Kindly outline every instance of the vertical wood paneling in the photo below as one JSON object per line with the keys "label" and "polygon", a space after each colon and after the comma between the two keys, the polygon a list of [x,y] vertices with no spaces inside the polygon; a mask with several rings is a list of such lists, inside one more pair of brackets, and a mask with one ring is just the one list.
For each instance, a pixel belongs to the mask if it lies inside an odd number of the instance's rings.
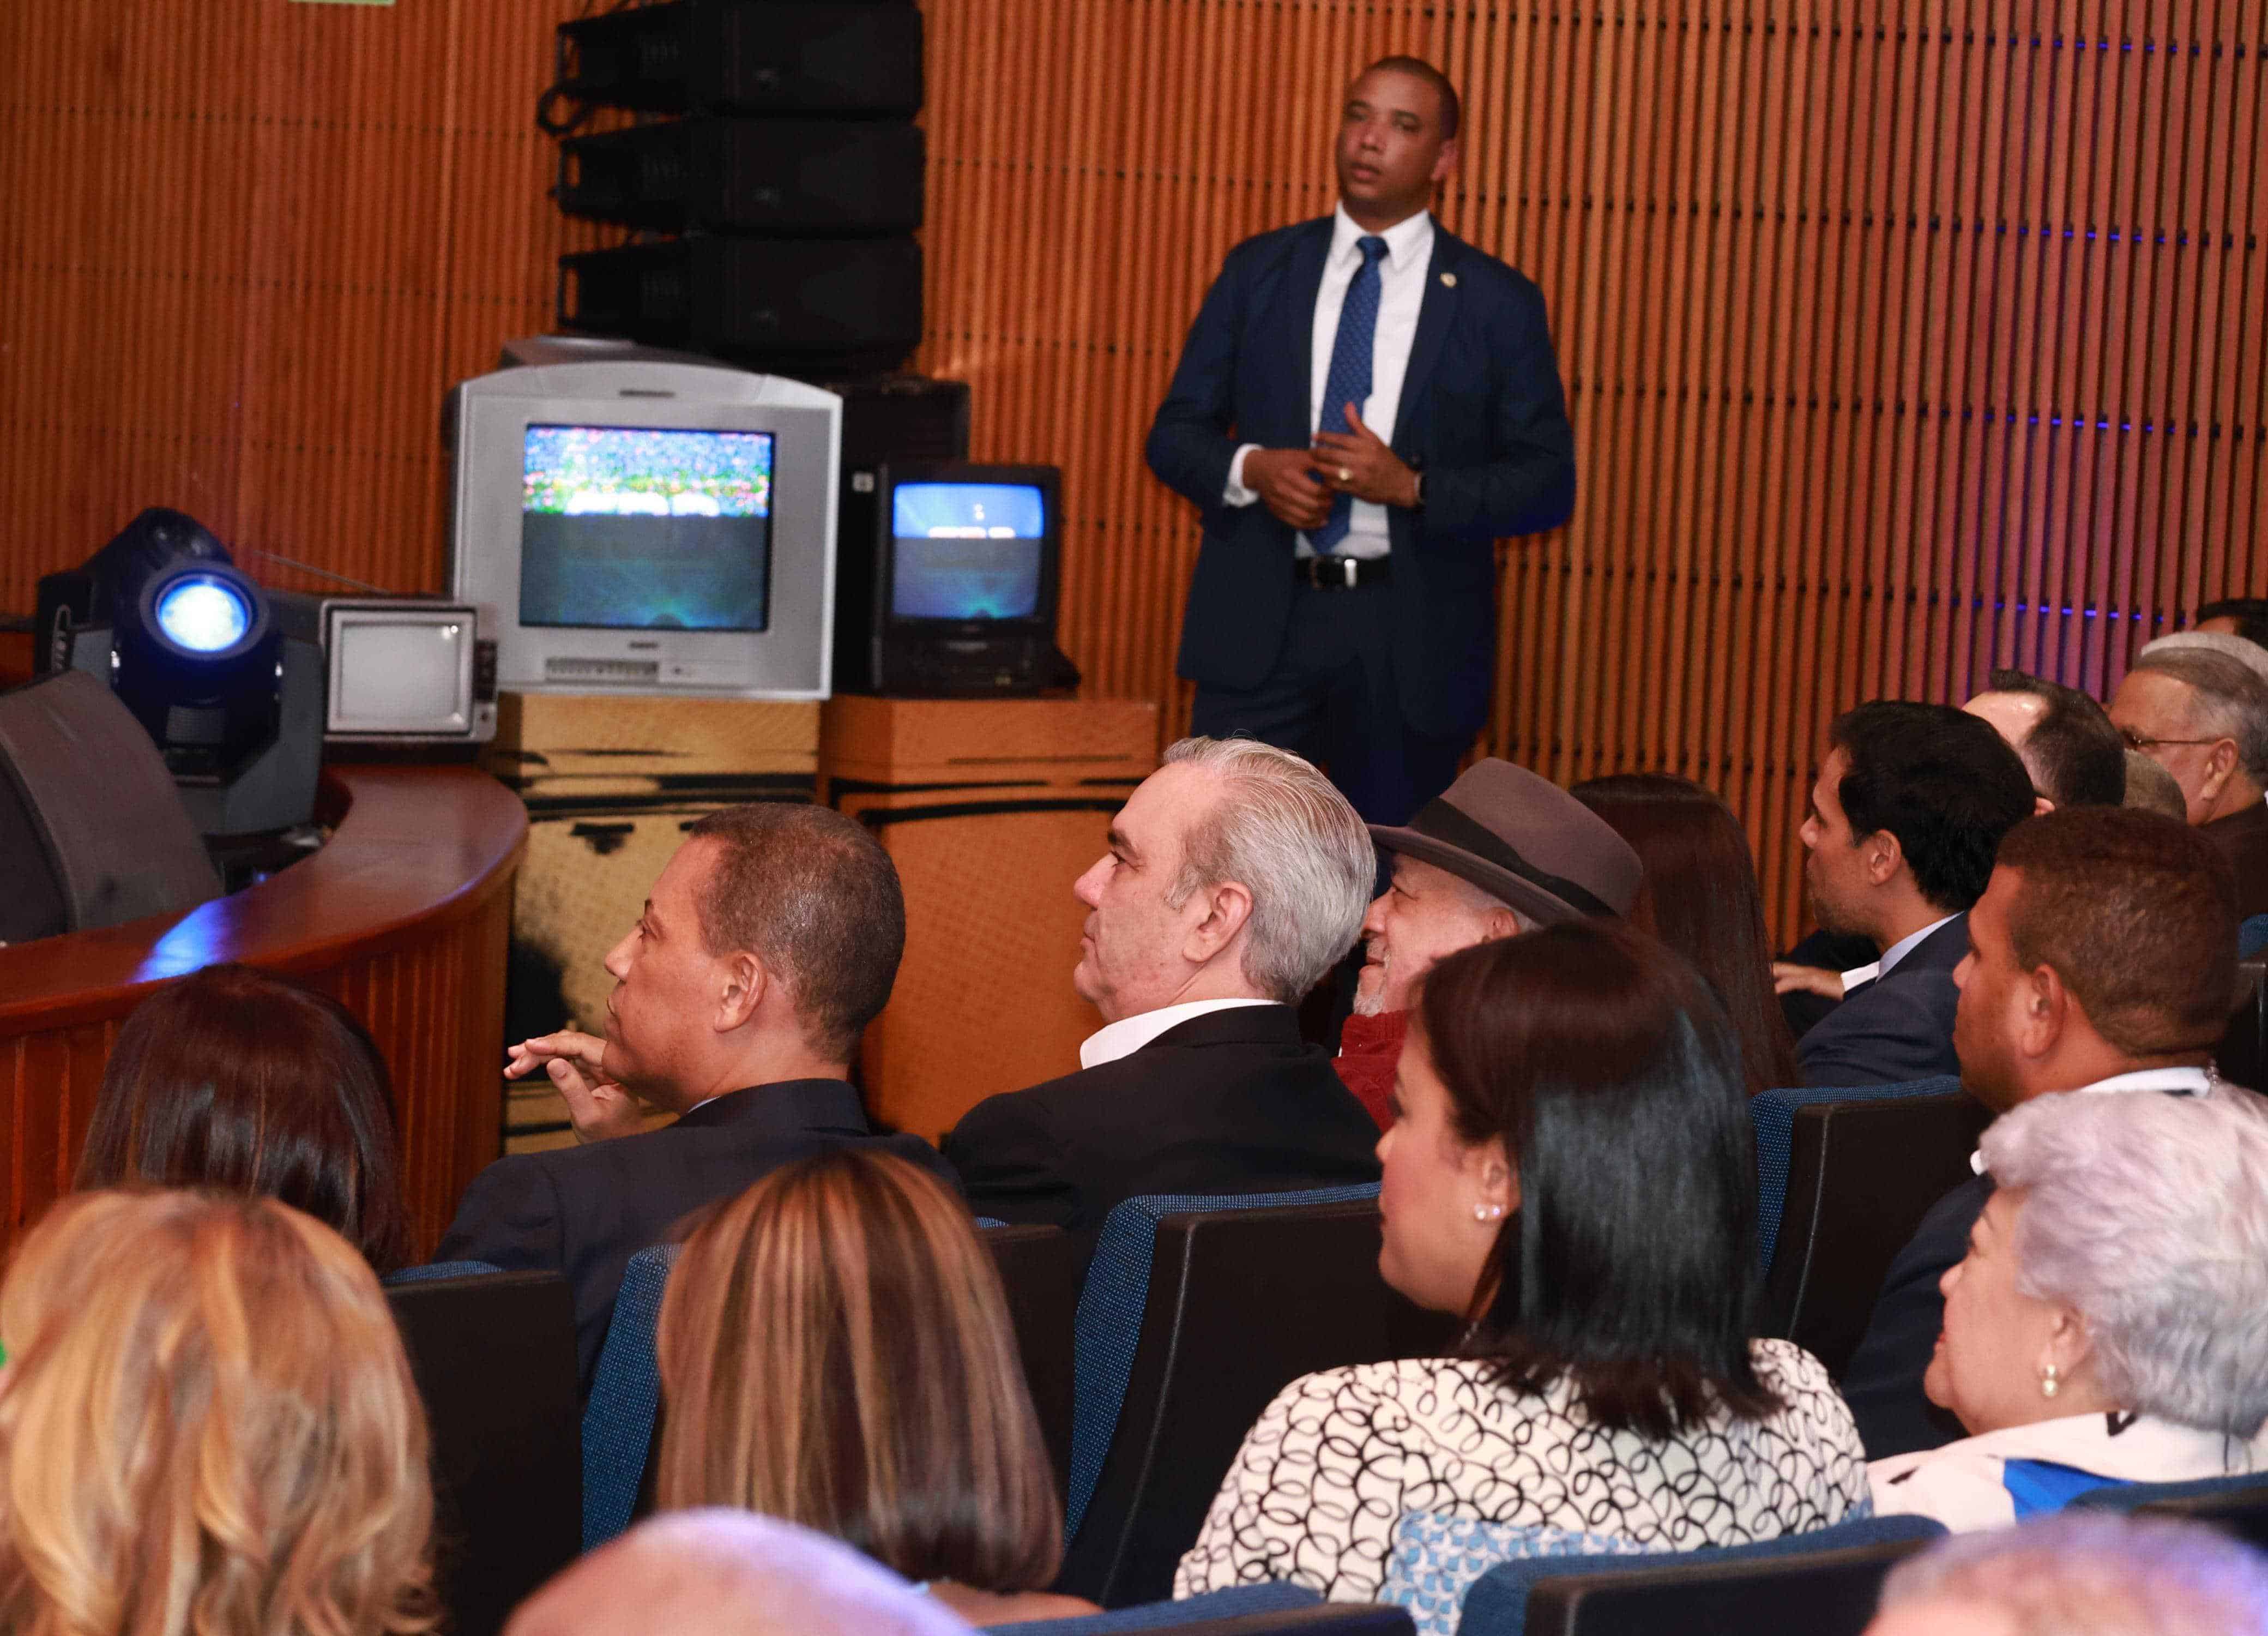
{"label": "vertical wood paneling", "polygon": [[[1488,0],[1447,8],[1401,0],[931,0],[929,369],[974,383],[977,453],[1063,464],[1070,510],[1063,637],[1099,693],[1188,705],[1170,670],[1195,520],[1141,468],[1145,425],[1205,285],[1238,238],[1329,208],[1329,136],[1341,85],[1364,60],[1398,48],[1440,60],[1466,89],[1465,161],[1442,206],[1450,226],[1535,276],[1550,300],[1580,451],[1580,497],[1567,529],[1506,547],[1496,706],[1484,746],[1563,778],[1641,765],[1682,771],[1722,789],[1749,826],[1780,930],[1800,914],[1793,821],[1828,719],[1863,696],[1960,698],[2000,662],[2107,689],[2136,645],[2205,596],[2268,590],[2261,545],[2268,206],[2262,63],[2268,0],[1646,0],[1604,12]],[[0,10],[0,608],[27,611],[36,573],[75,562],[144,504],[180,504],[235,541],[396,589],[435,589],[442,573],[441,392],[491,364],[499,341],[549,324],[556,254],[597,240],[549,205],[551,151],[528,118],[567,0],[409,0],[390,8],[287,5],[279,0],[45,0]]]}

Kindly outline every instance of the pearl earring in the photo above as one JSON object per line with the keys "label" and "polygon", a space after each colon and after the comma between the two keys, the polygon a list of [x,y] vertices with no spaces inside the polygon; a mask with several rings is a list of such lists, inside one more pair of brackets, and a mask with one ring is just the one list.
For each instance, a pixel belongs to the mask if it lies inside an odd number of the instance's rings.
{"label": "pearl earring", "polygon": [[1500,1219],[1504,1213],[1504,1207],[1500,1205],[1476,1204],[1474,1207],[1474,1217],[1476,1221],[1488,1222]]}
{"label": "pearl earring", "polygon": [[2052,1363],[2043,1367],[2041,1383],[2041,1393],[2043,1397],[2051,1399],[2057,1396],[2059,1387],[2058,1368]]}

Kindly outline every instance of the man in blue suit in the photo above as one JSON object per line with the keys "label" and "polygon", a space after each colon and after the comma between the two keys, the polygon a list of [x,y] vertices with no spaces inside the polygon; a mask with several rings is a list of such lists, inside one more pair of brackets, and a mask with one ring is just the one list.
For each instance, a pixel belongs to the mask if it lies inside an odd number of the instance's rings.
{"label": "man in blue suit", "polygon": [[1488,711],[1495,667],[1495,540],[1558,527],[1573,508],[1572,441],[1541,293],[1521,274],[1439,228],[1427,210],[1435,188],[1456,166],[1460,100],[1445,76],[1418,58],[1388,57],[1349,88],[1335,150],[1340,203],[1333,216],[1259,234],[1232,249],[1196,321],[1146,445],[1151,469],[1199,507],[1204,533],[1188,600],[1177,671],[1197,684],[1192,732],[1265,740],[1324,765],[1366,821],[1397,826],[1448,785]]}

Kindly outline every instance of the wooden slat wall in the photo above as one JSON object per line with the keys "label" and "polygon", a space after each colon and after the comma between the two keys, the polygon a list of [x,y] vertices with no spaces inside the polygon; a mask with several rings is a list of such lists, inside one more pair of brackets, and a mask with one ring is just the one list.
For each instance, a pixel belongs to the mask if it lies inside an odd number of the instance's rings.
{"label": "wooden slat wall", "polygon": [[[1330,205],[1328,136],[1340,85],[1365,59],[1404,48],[1440,61],[1467,89],[1466,162],[1442,211],[1450,226],[1536,276],[1550,301],[1578,434],[1582,498],[1568,529],[1507,549],[1498,702],[1486,746],[1565,779],[1635,766],[1684,771],[1724,791],[1750,827],[1781,930],[1800,912],[1793,822],[1826,720],[1865,696],[1960,698],[1997,662],[2107,689],[2140,637],[2207,595],[2264,589],[2262,313],[2268,309],[2262,59],[2268,0],[1635,0],[1613,11],[1389,0],[931,0],[930,370],[974,381],[978,453],[1061,462],[1073,512],[1065,574],[1064,642],[1101,692],[1187,708],[1169,667],[1193,519],[1142,469],[1139,443],[1188,321],[1230,243]],[[437,586],[442,572],[438,399],[449,380],[490,366],[498,340],[546,325],[556,253],[594,241],[545,203],[549,154],[527,118],[566,0],[405,0],[387,10],[237,0],[40,0],[0,12],[0,608],[27,608],[35,572],[75,561],[144,503],[171,499],[238,540],[398,589]]]}

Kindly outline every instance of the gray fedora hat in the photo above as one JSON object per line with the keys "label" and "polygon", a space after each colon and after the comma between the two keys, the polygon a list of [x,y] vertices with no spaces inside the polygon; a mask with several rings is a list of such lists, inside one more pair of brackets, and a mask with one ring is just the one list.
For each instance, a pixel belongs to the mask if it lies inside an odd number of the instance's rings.
{"label": "gray fedora hat", "polygon": [[1434,865],[1475,885],[1528,917],[1546,925],[1594,916],[1626,916],[1642,882],[1642,866],[1636,852],[1606,822],[1551,781],[1506,761],[1487,757],[1465,770],[1442,796],[1425,806],[1405,827],[1370,826],[1373,839],[1381,848]]}

